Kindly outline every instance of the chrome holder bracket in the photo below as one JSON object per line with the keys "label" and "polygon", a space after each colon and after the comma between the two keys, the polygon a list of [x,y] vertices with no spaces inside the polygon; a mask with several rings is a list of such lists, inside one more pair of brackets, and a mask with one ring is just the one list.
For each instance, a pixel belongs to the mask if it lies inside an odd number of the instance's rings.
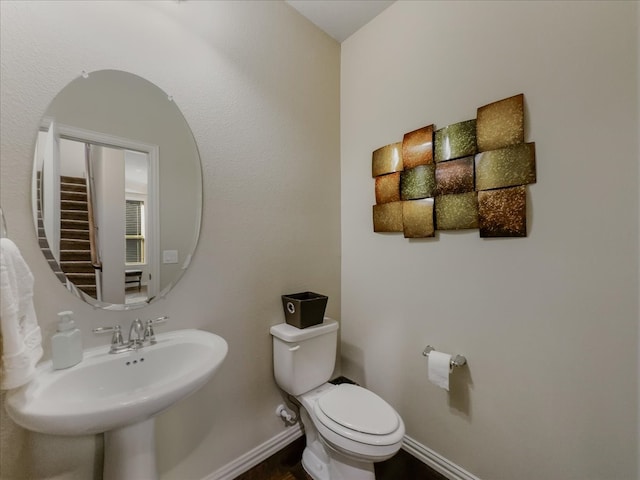
{"label": "chrome holder bracket", "polygon": [[[450,368],[458,368],[463,366],[467,364],[466,358],[461,355],[457,354],[452,356],[450,362]],[[431,352],[435,350],[434,346],[427,345],[422,353],[423,356],[428,357]]]}

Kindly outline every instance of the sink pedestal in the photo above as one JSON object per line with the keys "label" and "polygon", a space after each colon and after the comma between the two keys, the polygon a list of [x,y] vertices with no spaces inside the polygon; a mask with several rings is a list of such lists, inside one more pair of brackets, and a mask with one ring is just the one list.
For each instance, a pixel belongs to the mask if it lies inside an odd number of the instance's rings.
{"label": "sink pedestal", "polygon": [[104,459],[103,480],[158,480],[155,455],[155,419],[151,418],[144,421],[109,431],[104,433]]}

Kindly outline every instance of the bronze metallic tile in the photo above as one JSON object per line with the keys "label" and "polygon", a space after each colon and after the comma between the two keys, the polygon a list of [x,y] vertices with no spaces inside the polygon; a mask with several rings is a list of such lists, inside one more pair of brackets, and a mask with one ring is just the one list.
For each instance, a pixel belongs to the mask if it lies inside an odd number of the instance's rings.
{"label": "bronze metallic tile", "polygon": [[443,162],[436,164],[435,176],[436,178],[436,195],[443,195],[470,192],[475,190],[474,177],[474,157],[469,157]]}
{"label": "bronze metallic tile", "polygon": [[519,144],[524,142],[524,95],[520,94],[515,96],[489,104],[477,109],[477,144],[479,152],[499,149],[511,145]]}
{"label": "bronze metallic tile", "polygon": [[527,233],[526,228],[526,186],[515,187],[478,192],[479,212],[479,225],[481,237],[526,237]]}
{"label": "bronze metallic tile", "polygon": [[403,232],[403,224],[402,215],[403,211],[402,202],[392,202],[373,206],[373,218],[374,232]]}
{"label": "bronze metallic tile", "polygon": [[535,143],[533,142],[480,153],[475,156],[476,190],[483,190],[536,183]]}
{"label": "bronze metallic tile", "polygon": [[475,154],[477,150],[476,139],[476,119],[470,120],[450,125],[436,131],[434,137],[434,153],[435,161],[439,162],[463,157]]}
{"label": "bronze metallic tile", "polygon": [[478,228],[478,201],[476,192],[470,192],[458,194],[437,196],[435,200],[436,220],[436,226],[438,230],[448,230],[471,229]]}
{"label": "bronze metallic tile", "polygon": [[401,172],[401,196],[402,200],[410,200],[431,197],[435,197],[435,163],[428,165],[423,165]]}
{"label": "bronze metallic tile", "polygon": [[403,170],[402,147],[402,141],[379,148],[372,153],[372,176],[374,177]]}
{"label": "bronze metallic tile", "polygon": [[375,177],[375,187],[376,203],[380,204],[398,201],[400,200],[400,172]]}
{"label": "bronze metallic tile", "polygon": [[403,229],[405,238],[422,238],[435,236],[433,216],[434,212],[434,198],[427,198],[425,199],[408,201],[402,202],[403,214]]}
{"label": "bronze metallic tile", "polygon": [[433,125],[430,125],[405,134],[403,138],[402,147],[402,156],[405,169],[413,168],[420,165],[433,164]]}

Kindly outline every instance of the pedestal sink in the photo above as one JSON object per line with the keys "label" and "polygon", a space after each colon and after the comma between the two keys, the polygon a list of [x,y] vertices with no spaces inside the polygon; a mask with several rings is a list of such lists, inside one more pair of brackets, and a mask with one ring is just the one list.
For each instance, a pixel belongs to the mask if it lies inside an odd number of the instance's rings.
{"label": "pedestal sink", "polygon": [[6,398],[6,407],[10,416],[17,424],[36,432],[59,435],[79,435],[105,433],[105,457],[104,480],[157,479],[154,440],[154,416],[199,389],[214,375],[226,356],[228,349],[226,341],[217,335],[200,330],[186,329],[156,335],[157,344],[124,353],[110,354],[108,345],[84,350],[83,362],[73,367],[62,370],[53,370],[51,360],[38,366],[36,378],[28,384],[9,393]]}

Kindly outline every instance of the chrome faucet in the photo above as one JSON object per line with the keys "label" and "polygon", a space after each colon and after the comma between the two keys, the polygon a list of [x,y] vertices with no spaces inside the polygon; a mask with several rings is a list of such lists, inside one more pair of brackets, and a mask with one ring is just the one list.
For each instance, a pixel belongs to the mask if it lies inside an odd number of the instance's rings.
{"label": "chrome faucet", "polygon": [[[143,345],[144,335],[144,328],[142,323],[140,319],[136,318],[131,324],[129,331],[128,344],[132,349],[136,349]],[[135,333],[135,338],[133,337]]]}
{"label": "chrome faucet", "polygon": [[93,329],[93,333],[107,333],[112,332],[111,344],[109,353],[114,354],[137,350],[146,345],[154,345],[156,342],[153,326],[160,323],[163,323],[170,317],[165,316],[154,319],[146,320],[144,324],[138,317],[132,321],[129,331],[128,339],[125,344],[120,325],[109,327],[98,327]]}

